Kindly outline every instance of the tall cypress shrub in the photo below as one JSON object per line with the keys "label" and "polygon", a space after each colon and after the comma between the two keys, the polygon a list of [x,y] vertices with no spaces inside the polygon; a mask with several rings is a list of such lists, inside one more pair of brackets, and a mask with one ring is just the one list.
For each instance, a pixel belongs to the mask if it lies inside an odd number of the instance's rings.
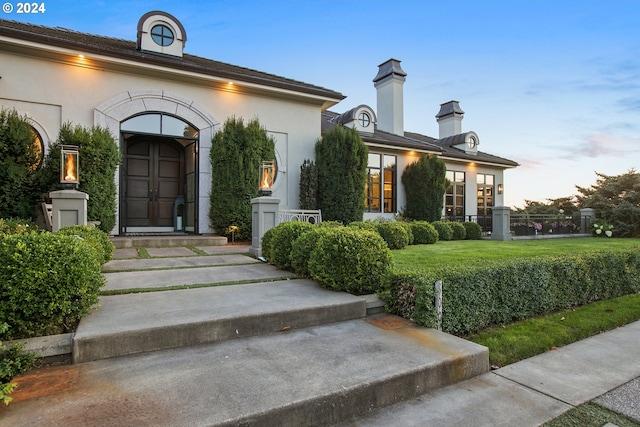
{"label": "tall cypress shrub", "polygon": [[35,148],[35,138],[27,117],[22,117],[14,110],[1,109],[0,114],[0,218],[16,217],[30,219],[34,217],[35,202],[37,195],[37,184],[35,177],[38,154]]}
{"label": "tall cypress shrub", "polygon": [[99,127],[85,128],[79,125],[73,126],[69,123],[65,123],[61,128],[56,142],[51,144],[41,172],[41,191],[44,192],[61,189],[60,178],[60,155],[61,145],[74,145],[79,147],[79,181],[78,190],[86,193],[90,196],[87,205],[87,220],[100,222],[99,228],[106,233],[110,233],[115,225],[116,217],[116,195],[115,172],[121,160],[120,152],[114,138],[107,129]]}
{"label": "tall cypress shrub", "polygon": [[318,206],[322,211],[323,220],[332,221],[339,221],[345,224],[355,221],[361,221],[363,216],[368,153],[368,149],[355,129],[338,126],[327,132],[316,144],[315,149],[316,163],[318,171]]}
{"label": "tall cypress shrub", "polygon": [[305,159],[300,168],[299,199],[299,208],[305,210],[313,210],[317,209],[317,196],[318,174],[317,168],[313,161]]}
{"label": "tall cypress shrub", "polygon": [[404,215],[412,219],[433,222],[441,219],[444,202],[444,195],[449,185],[449,181],[446,178],[446,165],[441,159],[433,155],[421,155],[421,157],[414,163],[407,166],[402,176],[402,182],[404,186],[406,195],[406,203]]}
{"label": "tall cypress shrub", "polygon": [[224,128],[216,133],[212,140],[212,147],[210,153],[210,160],[212,168],[212,178],[209,215],[210,223],[218,234],[227,236],[231,234],[230,227],[234,226],[239,228],[235,235],[235,239],[246,240],[251,239],[251,226],[252,220],[251,199],[258,196],[259,171],[260,163],[265,160],[275,159],[275,141],[267,135],[266,131],[255,118],[245,125],[242,118],[231,117],[224,123]]}

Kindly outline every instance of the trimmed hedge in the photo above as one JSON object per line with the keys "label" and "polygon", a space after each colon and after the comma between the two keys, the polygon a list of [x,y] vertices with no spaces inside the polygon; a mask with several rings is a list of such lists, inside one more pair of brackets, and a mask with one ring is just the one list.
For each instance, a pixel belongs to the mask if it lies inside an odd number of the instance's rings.
{"label": "trimmed hedge", "polygon": [[312,252],[317,246],[320,239],[325,235],[331,233],[338,232],[345,227],[329,227],[317,226],[309,231],[304,233],[292,243],[291,258],[291,267],[294,272],[305,277],[310,277],[308,265]]}
{"label": "trimmed hedge", "polygon": [[322,286],[330,289],[349,292],[357,295],[374,293],[383,290],[391,264],[392,257],[391,252],[384,240],[375,232],[346,227],[338,232],[325,233],[319,240],[309,259],[308,267],[311,277]]}
{"label": "trimmed hedge", "polygon": [[453,231],[452,240],[465,240],[466,236],[466,229],[463,224],[456,222],[450,222],[448,223],[452,230]]}
{"label": "trimmed hedge", "polygon": [[40,234],[46,231],[40,227],[36,224],[29,220],[16,218],[17,219],[6,219],[0,218],[0,239],[10,235],[18,235],[30,233],[35,232]]}
{"label": "trimmed hedge", "polygon": [[7,340],[67,332],[73,330],[80,318],[88,313],[98,302],[99,288],[105,284],[106,280],[101,273],[102,265],[94,248],[84,241],[76,237],[53,233],[31,233],[27,234],[8,236],[0,240],[0,298],[0,318],[10,326],[0,337]]}
{"label": "trimmed hedge", "polygon": [[55,233],[58,234],[72,236],[78,236],[89,244],[97,253],[98,258],[102,264],[104,264],[111,260],[114,252],[114,246],[108,236],[105,232],[95,227],[78,225],[74,226],[63,227]]}
{"label": "trimmed hedge", "polygon": [[385,241],[390,249],[404,249],[409,243],[409,234],[403,225],[395,221],[393,222],[382,222],[376,223],[376,229],[378,233]]}
{"label": "trimmed hedge", "polygon": [[481,265],[408,272],[397,272],[392,275],[390,289],[382,295],[390,312],[409,318],[424,326],[434,327],[437,317],[434,301],[434,283],[438,280],[443,280],[443,328],[445,332],[461,335],[473,333],[493,324],[501,324],[566,308],[634,293],[640,291],[640,250],[635,249],[601,251],[585,254],[510,260]]}
{"label": "trimmed hedge", "polygon": [[293,243],[304,233],[309,231],[316,226],[307,222],[291,221],[282,223],[273,228],[274,232],[271,243],[270,253],[272,257],[269,261],[281,269],[291,269],[291,252]]}
{"label": "trimmed hedge", "polygon": [[435,244],[438,240],[438,233],[436,229],[429,223],[425,221],[418,221],[410,223],[413,236],[414,236],[414,244]]}
{"label": "trimmed hedge", "polygon": [[465,222],[461,225],[463,225],[466,231],[466,235],[465,239],[468,240],[480,240],[482,236],[482,230],[478,223],[472,222]]}
{"label": "trimmed hedge", "polygon": [[446,222],[440,221],[435,221],[431,223],[438,233],[439,239],[443,241],[448,241],[452,240],[453,236],[453,230],[450,225],[451,224]]}

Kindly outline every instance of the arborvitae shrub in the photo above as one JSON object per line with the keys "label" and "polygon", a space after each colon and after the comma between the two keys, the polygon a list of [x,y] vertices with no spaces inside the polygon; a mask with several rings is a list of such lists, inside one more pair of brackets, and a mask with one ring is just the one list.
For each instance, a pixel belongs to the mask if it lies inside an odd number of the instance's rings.
{"label": "arborvitae shrub", "polygon": [[433,227],[437,230],[439,236],[439,240],[448,241],[452,240],[453,235],[453,231],[449,224],[449,223],[441,221],[435,221],[431,223]]}
{"label": "arborvitae shrub", "polygon": [[335,290],[344,291],[359,295],[374,293],[384,289],[391,264],[392,255],[387,245],[377,232],[362,230],[347,227],[337,232],[325,234],[319,239],[316,249],[312,251],[308,265],[311,278],[318,282],[323,287]]}
{"label": "arborvitae shrub", "polygon": [[482,230],[478,223],[472,222],[464,222],[463,225],[464,226],[466,231],[466,235],[465,239],[468,240],[480,240],[482,236]]}
{"label": "arborvitae shrub", "polygon": [[433,155],[422,155],[416,162],[407,166],[403,172],[401,180],[406,192],[406,203],[404,215],[415,220],[436,221],[441,217],[444,201],[444,194],[449,185],[446,175],[446,166],[443,160]]}
{"label": "arborvitae shrub", "polygon": [[377,231],[387,244],[390,249],[404,249],[409,243],[409,236],[404,226],[396,222],[378,222],[376,226]]}
{"label": "arborvitae shrub", "polygon": [[453,231],[452,240],[464,240],[466,237],[466,230],[462,223],[455,222],[452,222],[448,223],[452,230]]}
{"label": "arborvitae shrub", "polygon": [[425,221],[416,221],[410,223],[412,231],[414,238],[414,244],[435,244],[438,240],[438,233],[436,229],[429,223]]}
{"label": "arborvitae shrub", "polygon": [[305,210],[317,210],[317,198],[318,176],[318,172],[317,167],[313,161],[305,159],[300,168],[299,199],[299,208]]}

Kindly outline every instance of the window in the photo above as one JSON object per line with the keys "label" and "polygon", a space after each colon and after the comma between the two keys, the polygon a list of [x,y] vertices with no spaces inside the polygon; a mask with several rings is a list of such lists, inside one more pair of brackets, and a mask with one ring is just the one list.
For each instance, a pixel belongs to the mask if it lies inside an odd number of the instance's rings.
{"label": "window", "polygon": [[154,26],[151,31],[151,36],[154,42],[160,46],[164,47],[169,46],[173,43],[175,37],[174,36],[173,32],[170,28],[165,25],[160,24]]}
{"label": "window", "polygon": [[485,229],[490,226],[492,219],[492,208],[494,205],[494,175],[484,174],[477,174],[477,205],[478,223]]}
{"label": "window", "polygon": [[150,113],[132,117],[121,123],[121,130],[124,131],[172,136],[192,138],[198,138],[198,130],[186,122],[178,118],[164,114],[154,113]]}
{"label": "window", "polygon": [[445,215],[452,220],[463,220],[465,215],[465,172],[455,171],[446,171],[446,178],[451,182],[445,194]]}
{"label": "window", "polygon": [[375,212],[396,213],[396,156],[387,155],[374,153],[370,153],[368,158],[367,181],[365,191],[365,210],[368,212]]}
{"label": "window", "polygon": [[364,112],[362,112],[358,115],[358,119],[359,125],[363,128],[365,128],[369,126],[371,122],[371,119],[368,113]]}
{"label": "window", "polygon": [[39,133],[36,129],[32,127],[31,130],[34,140],[34,149],[36,157],[34,164],[30,165],[31,170],[35,170],[41,165],[44,154],[44,143]]}

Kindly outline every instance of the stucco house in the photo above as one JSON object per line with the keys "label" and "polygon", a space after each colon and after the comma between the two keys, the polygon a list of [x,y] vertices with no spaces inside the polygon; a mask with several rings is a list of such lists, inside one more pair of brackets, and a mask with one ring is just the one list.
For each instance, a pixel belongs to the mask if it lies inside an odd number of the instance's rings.
{"label": "stucco house", "polygon": [[281,209],[297,209],[300,166],[306,159],[313,159],[315,142],[327,129],[337,125],[356,127],[370,149],[366,217],[391,216],[404,206],[404,193],[400,180],[403,169],[421,153],[433,153],[445,160],[452,185],[447,195],[444,216],[474,218],[490,213],[491,207],[503,204],[504,169],[518,166],[515,162],[479,151],[480,137],[474,132],[462,132],[461,124],[463,113],[457,101],[444,102],[436,116],[440,127],[438,139],[405,131],[403,123],[403,85],[406,75],[397,60],[391,59],[380,65],[374,83],[377,93],[377,112],[366,104],[339,114],[337,104],[346,97],[339,92],[314,85],[185,53],[187,30],[176,18],[166,12],[155,11],[142,15],[131,41],[0,19],[0,108],[14,109],[28,116],[44,150],[55,140],[62,125],[66,122],[87,127],[98,126],[107,128],[115,138],[123,155],[123,162],[115,176],[118,192],[116,225],[112,231],[114,235],[152,231],[173,231],[175,226],[173,211],[176,198],[184,197],[184,230],[196,234],[213,233],[208,218],[211,177],[209,158],[212,137],[229,117],[257,118],[276,142],[277,177],[272,194],[281,200]]}

